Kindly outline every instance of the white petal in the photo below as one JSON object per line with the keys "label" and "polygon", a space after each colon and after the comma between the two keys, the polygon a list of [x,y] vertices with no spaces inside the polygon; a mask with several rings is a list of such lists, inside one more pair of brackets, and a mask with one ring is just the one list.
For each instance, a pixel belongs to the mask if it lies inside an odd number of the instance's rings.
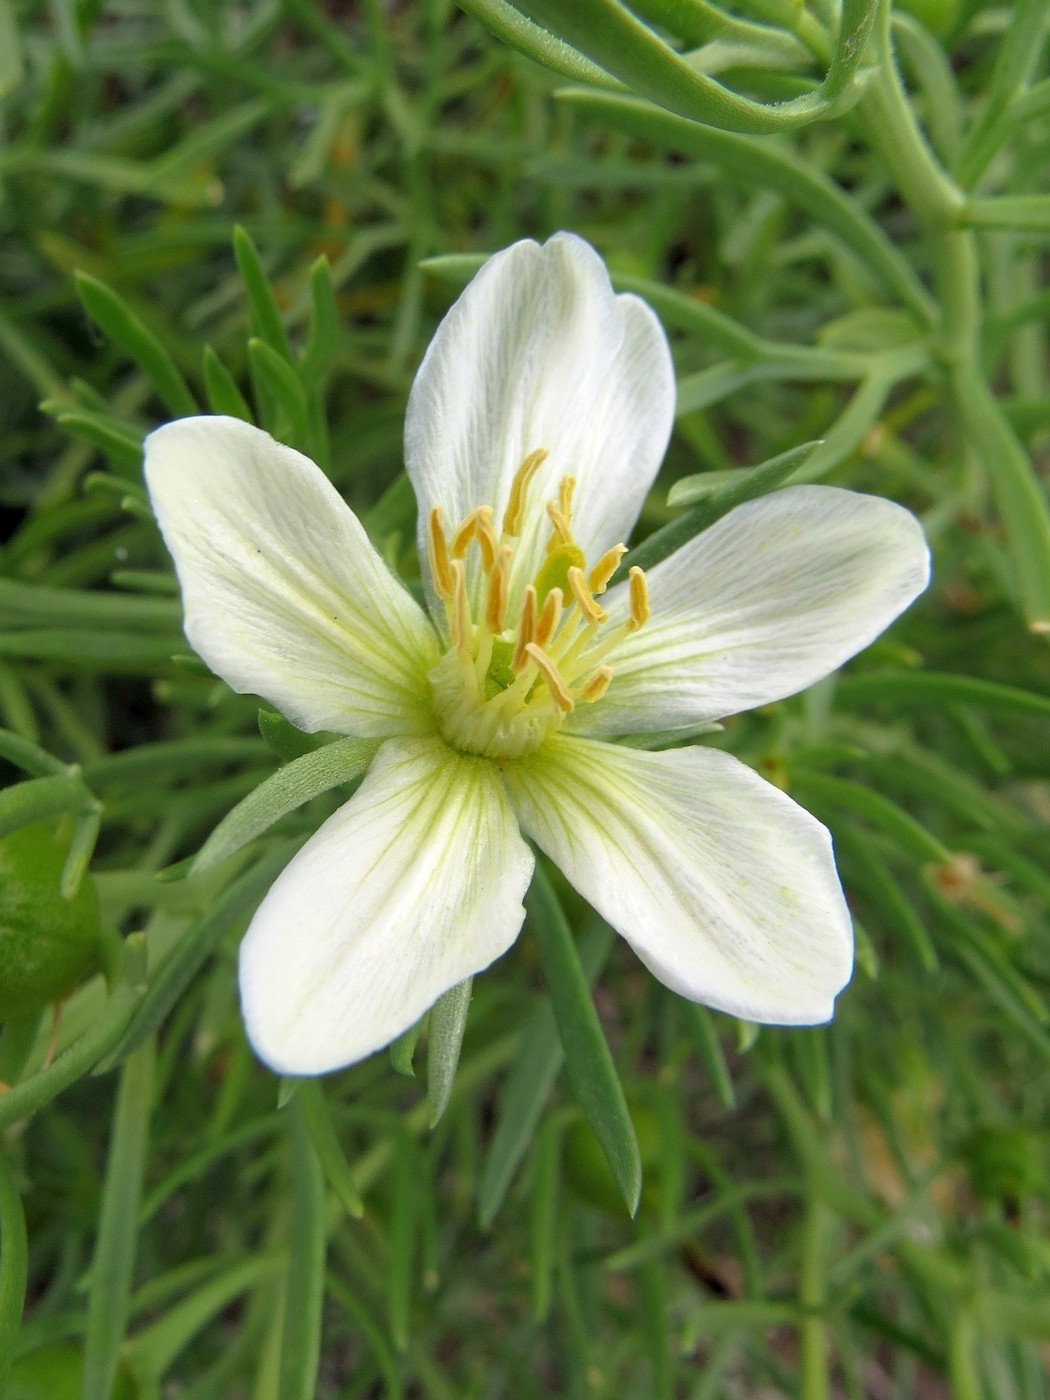
{"label": "white petal", "polygon": [[464,291],[438,329],[412,387],[406,424],[406,463],[419,502],[422,534],[431,507],[440,505],[451,530],[475,507],[489,503],[500,523],[515,471],[529,453],[543,447],[551,455],[531,486],[529,522],[514,556],[514,588],[536,572],[550,528],[543,503],[557,498],[558,482],[569,473],[578,479],[572,521],[579,542],[590,560],[628,535],[662,459],[673,422],[675,390],[673,368],[666,338],[653,312],[638,297],[614,294],[603,261],[589,245],[573,235],[558,234],[542,246],[524,240],[490,259]]}
{"label": "white petal", "polygon": [[533,857],[520,835],[494,763],[457,754],[436,739],[394,739],[383,745],[358,793],[320,828],[284,871],[257,910],[240,949],[240,989],[249,1038],[260,1057],[279,1073],[318,1074],[352,1063],[381,1048],[413,1024],[441,994],[497,959],[513,942],[524,918],[521,900],[532,874]]}
{"label": "white petal", "polygon": [[178,420],[149,435],[146,442],[146,478],[158,522],[175,563],[183,594],[186,636],[196,652],[236,691],[262,695],[304,730],[326,729],[374,738],[426,729],[427,671],[437,658],[436,639],[425,614],[390,574],[355,517],[323,473],[309,459],[241,421],[219,416]]}
{"label": "white petal", "polygon": [[[836,668],[875,639],[928,585],[930,555],[920,524],[908,510],[881,498],[820,486],[796,486],[740,506],[647,573],[652,619],[607,658],[614,674],[608,694],[597,704],[579,708],[570,721],[573,731],[597,736],[668,729],[726,716],[797,693]],[[626,590],[621,586],[607,595],[611,626],[626,615]]]}
{"label": "white petal", "polygon": [[703,747],[650,753],[565,736],[552,739],[535,757],[507,767],[507,779],[524,830],[547,852],[586,899],[619,931],[661,981],[686,997],[750,1020],[775,1024],[814,1024],[831,1018],[834,998],[848,980],[852,969],[852,926],[836,873],[829,832],[809,814],[730,755]]}

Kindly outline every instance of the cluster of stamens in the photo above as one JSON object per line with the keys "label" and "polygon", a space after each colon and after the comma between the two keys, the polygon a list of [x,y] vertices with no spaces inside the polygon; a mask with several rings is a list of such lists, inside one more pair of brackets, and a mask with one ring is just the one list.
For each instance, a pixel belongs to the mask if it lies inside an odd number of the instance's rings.
{"label": "cluster of stamens", "polygon": [[[570,527],[575,477],[562,477],[556,499],[545,504],[551,527],[545,559],[512,610],[511,571],[514,543],[523,531],[530,484],[548,455],[542,448],[527,455],[515,475],[498,535],[491,506],[476,507],[450,536],[437,506],[428,519],[428,554],[434,588],[444,607],[452,647],[430,676],[439,720],[447,741],[465,751],[507,757],[528,753],[580,703],[594,703],[606,693],[614,672],[604,661],[626,635],[642,626],[649,617],[647,584],[641,568],[629,570],[629,614],[625,622],[598,635],[609,617],[599,602],[627,550],[621,543],[608,550],[590,570]],[[470,549],[479,551],[483,596],[471,606],[466,563]]]}

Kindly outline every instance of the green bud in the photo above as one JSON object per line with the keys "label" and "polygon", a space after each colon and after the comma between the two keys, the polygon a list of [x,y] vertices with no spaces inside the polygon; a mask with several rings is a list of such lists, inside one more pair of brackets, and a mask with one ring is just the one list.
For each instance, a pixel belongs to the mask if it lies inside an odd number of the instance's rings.
{"label": "green bud", "polygon": [[100,921],[97,893],[89,876],[85,876],[75,897],[66,900],[60,890],[60,881],[70,842],[60,840],[46,822],[21,827],[0,840],[0,1020],[41,1009],[71,991],[98,964]]}

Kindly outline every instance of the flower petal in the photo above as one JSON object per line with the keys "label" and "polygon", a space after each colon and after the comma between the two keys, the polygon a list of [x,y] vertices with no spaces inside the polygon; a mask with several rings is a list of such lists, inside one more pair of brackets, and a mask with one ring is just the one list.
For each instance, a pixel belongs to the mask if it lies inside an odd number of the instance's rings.
{"label": "flower petal", "polygon": [[240,984],[243,1010],[250,1040],[260,1057],[281,1074],[317,1074],[361,1060],[411,1026],[442,993],[490,964],[513,943],[523,920],[522,897],[532,875],[533,856],[521,837],[494,764],[456,754],[437,739],[394,739],[383,745],[358,793],[325,823],[288,865],[257,910],[240,949]]}
{"label": "flower petal", "polygon": [[184,603],[186,636],[194,649],[234,690],[262,695],[305,731],[324,729],[372,738],[427,729],[427,671],[437,658],[436,637],[424,613],[387,570],[358,521],[320,469],[307,458],[240,420],[216,416],[178,420],[151,434],[146,441],[146,479],[160,528],[177,567]]}
{"label": "flower petal", "polygon": [[479,505],[491,505],[500,524],[515,472],[528,454],[541,447],[551,454],[530,487],[528,519],[515,555],[512,590],[536,573],[550,529],[543,503],[557,499],[558,482],[569,473],[577,479],[572,520],[578,542],[590,560],[628,535],[662,459],[673,422],[675,391],[673,368],[666,337],[654,313],[638,297],[614,294],[603,261],[587,243],[571,234],[557,234],[542,246],[526,239],[489,259],[443,320],[422,363],[411,392],[405,433],[407,469],[419,501],[421,552],[425,558],[425,526],[431,507],[440,505],[451,530]]}
{"label": "flower petal", "polygon": [[[598,736],[669,729],[729,715],[792,695],[832,671],[878,636],[929,583],[929,552],[920,524],[908,510],[881,498],[823,486],[796,486],[740,506],[647,574],[652,618],[607,657],[614,674],[608,693],[597,705],[579,708],[570,721],[573,731]],[[611,625],[627,616],[627,590],[621,586],[606,595]]]}
{"label": "flower petal", "polygon": [[808,813],[729,754],[705,747],[650,753],[558,735],[529,759],[506,767],[507,781],[524,831],[543,848],[590,903],[630,942],[639,956],[662,982],[689,998],[755,1022],[811,1025],[831,1018],[834,998],[849,979],[852,966],[851,923],[836,873],[829,832]]}

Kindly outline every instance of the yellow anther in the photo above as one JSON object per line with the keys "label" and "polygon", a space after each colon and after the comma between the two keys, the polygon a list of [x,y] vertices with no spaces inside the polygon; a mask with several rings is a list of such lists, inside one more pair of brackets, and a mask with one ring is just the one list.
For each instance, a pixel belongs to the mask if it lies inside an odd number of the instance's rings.
{"label": "yellow anther", "polygon": [[629,572],[630,616],[629,630],[636,630],[643,626],[650,618],[650,607],[647,582],[643,571],[637,566],[631,568]]}
{"label": "yellow anther", "polygon": [[441,507],[435,506],[431,510],[428,520],[428,554],[435,591],[442,600],[448,600],[453,594],[453,579],[447,541],[443,526]]}
{"label": "yellow anther", "polygon": [[452,589],[451,627],[453,644],[457,652],[463,657],[468,659],[472,656],[473,628],[469,601],[467,593],[465,568],[461,560],[453,560],[450,566],[453,584]]}
{"label": "yellow anther", "polygon": [[576,484],[576,478],[570,475],[565,475],[559,485],[559,493],[558,506],[560,511],[567,521],[571,519],[572,502]]}
{"label": "yellow anther", "polygon": [[569,585],[575,600],[581,612],[588,623],[600,623],[606,620],[607,614],[595,601],[588,589],[582,569],[574,566],[569,568],[567,576]]}
{"label": "yellow anther", "polygon": [[489,576],[485,618],[486,626],[491,634],[497,635],[504,630],[507,600],[509,585],[511,552],[510,548],[503,548]]}
{"label": "yellow anther", "polygon": [[580,700],[585,703],[593,703],[598,700],[606,693],[613,676],[613,670],[607,666],[600,666],[591,676],[584,685],[579,695]]}
{"label": "yellow anther", "polygon": [[609,582],[618,568],[621,561],[627,550],[626,545],[618,544],[606,552],[597,562],[591,571],[588,582],[593,594],[599,595],[605,592]]}
{"label": "yellow anther", "polygon": [[560,588],[553,588],[547,595],[536,625],[535,640],[539,646],[545,646],[556,632],[561,620],[563,605],[563,596]]}
{"label": "yellow anther", "polygon": [[565,713],[571,712],[574,708],[574,702],[570,691],[552,659],[535,643],[529,643],[526,648],[527,653],[539,670],[558,709]]}
{"label": "yellow anther", "polygon": [[571,546],[575,545],[568,516],[554,502],[548,502],[546,508],[549,517],[554,528],[546,550],[551,553],[561,545]]}
{"label": "yellow anther", "polygon": [[476,533],[476,512],[471,512],[453,538],[451,545],[451,553],[454,558],[463,558],[467,551]]}
{"label": "yellow anther", "polygon": [[483,505],[474,513],[477,518],[476,528],[477,538],[481,550],[484,571],[488,574],[496,567],[500,554],[500,547],[492,523],[492,507]]}
{"label": "yellow anther", "polygon": [[526,646],[535,640],[537,629],[537,596],[535,587],[530,584],[525,589],[518,626],[516,643],[511,662],[511,668],[517,675],[524,667],[527,660]]}
{"label": "yellow anther", "polygon": [[523,522],[528,488],[534,476],[548,456],[547,449],[539,448],[527,455],[519,467],[512,482],[508,503],[503,518],[503,533],[508,536],[516,536],[520,534]]}
{"label": "yellow anther", "polygon": [[499,547],[492,524],[492,509],[489,505],[475,508],[467,517],[453,539],[451,553],[454,558],[464,557],[471,543],[476,539],[481,550],[484,571],[488,573],[494,566],[498,555]]}

